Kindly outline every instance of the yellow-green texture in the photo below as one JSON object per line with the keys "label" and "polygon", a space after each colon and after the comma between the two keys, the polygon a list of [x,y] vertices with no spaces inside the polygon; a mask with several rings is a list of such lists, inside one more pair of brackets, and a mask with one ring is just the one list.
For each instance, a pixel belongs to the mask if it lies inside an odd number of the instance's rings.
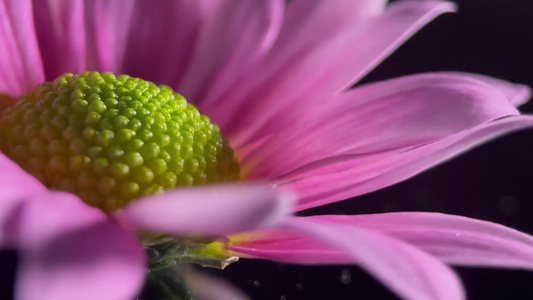
{"label": "yellow-green texture", "polygon": [[85,72],[79,75],[65,74],[53,81],[40,84],[32,91],[20,97],[15,105],[5,110],[0,119],[0,144],[4,153],[50,188],[76,193],[87,204],[98,207],[107,212],[114,211],[138,197],[178,186],[185,186],[239,180],[239,166],[232,150],[221,134],[219,128],[180,95],[167,86],[157,86],[151,82],[125,75],[116,76],[110,73]]}

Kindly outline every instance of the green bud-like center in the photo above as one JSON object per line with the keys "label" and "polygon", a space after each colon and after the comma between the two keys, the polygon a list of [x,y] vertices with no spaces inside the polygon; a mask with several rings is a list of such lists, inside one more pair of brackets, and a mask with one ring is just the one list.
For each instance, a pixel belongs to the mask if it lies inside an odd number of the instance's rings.
{"label": "green bud-like center", "polygon": [[15,104],[4,111],[0,119],[0,143],[3,152],[50,188],[68,191],[76,194],[87,204],[98,207],[107,212],[116,210],[138,197],[174,187],[239,180],[239,166],[232,150],[220,133],[219,127],[168,86],[157,86],[151,82],[125,75],[115,76],[110,73],[85,72],[79,75],[65,74],[53,81],[40,84],[32,91],[20,97]]}

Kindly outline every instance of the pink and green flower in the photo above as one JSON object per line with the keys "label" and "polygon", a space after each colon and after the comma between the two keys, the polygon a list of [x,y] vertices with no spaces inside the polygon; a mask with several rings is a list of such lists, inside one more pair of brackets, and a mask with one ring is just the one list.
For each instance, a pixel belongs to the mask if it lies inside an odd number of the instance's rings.
{"label": "pink and green flower", "polygon": [[[447,72],[413,75],[350,88],[417,30],[437,16],[454,10],[453,3],[441,1],[400,1],[389,5],[383,0],[342,1],[276,0],[253,1],[223,0],[136,1],[4,0],[0,2],[0,145],[0,248],[17,250],[20,256],[15,287],[16,300],[43,299],[132,299],[141,291],[148,267],[148,253],[163,242],[187,249],[170,257],[207,264],[213,259],[222,263],[233,261],[233,257],[260,258],[299,264],[359,264],[398,295],[408,299],[463,299],[465,294],[458,278],[447,264],[533,269],[533,237],[494,223],[438,213],[402,212],[384,214],[295,217],[291,213],[357,196],[395,184],[497,136],[533,125],[533,119],[515,109],[530,97],[529,87],[479,75]],[[212,281],[200,275],[190,286],[205,297],[231,292],[220,283],[199,284]]]}

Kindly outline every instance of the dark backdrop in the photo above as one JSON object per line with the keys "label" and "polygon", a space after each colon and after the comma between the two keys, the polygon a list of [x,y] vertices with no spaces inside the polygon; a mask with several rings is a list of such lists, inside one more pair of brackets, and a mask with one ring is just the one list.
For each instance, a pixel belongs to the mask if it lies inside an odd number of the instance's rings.
{"label": "dark backdrop", "polygon": [[[397,211],[431,211],[462,215],[500,223],[533,234],[533,154],[533,129],[509,135],[487,144],[400,184],[360,197],[308,211],[303,214],[352,214]],[[443,15],[423,29],[363,80],[369,82],[415,73],[444,70],[453,70],[479,73],[533,86],[533,0],[455,0],[459,7],[459,13]],[[356,266],[303,267],[262,261],[242,260],[223,271],[215,273],[229,279],[255,299],[396,299],[384,287]],[[469,299],[533,299],[533,272],[484,268],[461,268],[456,268],[466,288]],[[533,113],[533,103],[522,106],[522,112]]]}

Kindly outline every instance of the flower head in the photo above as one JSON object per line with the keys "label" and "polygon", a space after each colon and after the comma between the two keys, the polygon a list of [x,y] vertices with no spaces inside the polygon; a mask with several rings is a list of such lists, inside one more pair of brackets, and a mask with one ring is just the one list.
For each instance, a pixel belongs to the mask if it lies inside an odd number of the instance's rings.
{"label": "flower head", "polygon": [[236,161],[232,150],[220,134],[219,128],[180,95],[175,93],[167,86],[157,86],[151,83],[124,75],[117,77],[110,73],[85,72],[79,75],[65,74],[54,81],[41,84],[32,91],[21,96],[15,105],[4,111],[0,123],[4,152],[25,169],[51,188],[63,190],[77,194],[85,202],[106,211],[114,211],[138,197],[178,186],[186,186],[218,182],[235,181],[239,179],[239,165]]}
{"label": "flower head", "polygon": [[[492,223],[439,214],[409,213],[351,216],[289,217],[288,213],[338,201],[395,184],[489,139],[511,131],[533,125],[533,118],[521,115],[515,107],[529,98],[529,88],[478,75],[454,73],[421,74],[349,88],[414,32],[437,15],[455,9],[451,3],[439,1],[403,1],[389,5],[379,0],[347,1],[268,0],[162,1],[157,3],[142,1],[54,1],[0,0],[0,45],[6,55],[0,61],[0,88],[3,110],[1,121],[4,154],[0,154],[0,204],[0,246],[17,248],[22,253],[16,289],[17,299],[116,299],[132,298],[142,285],[147,257],[137,236],[163,234],[190,241],[209,243],[204,254],[251,256],[300,263],[359,263],[398,294],[409,299],[458,299],[464,294],[455,273],[440,261],[462,264],[532,268],[533,238]],[[179,161],[210,150],[228,167],[198,174],[195,164],[180,169]],[[112,81],[113,92],[87,85],[90,93],[65,90],[92,76],[103,76]],[[179,176],[186,185],[221,176],[224,170],[244,182],[183,188]],[[114,81],[130,77],[134,76],[153,93],[120,86]],[[166,84],[196,106],[209,122],[169,89],[151,87]],[[162,91],[167,97],[162,112],[150,101]],[[186,110],[198,124],[182,124],[185,119],[173,108]],[[143,142],[138,151],[128,152],[130,137]],[[213,136],[216,149],[206,150],[203,140]],[[51,113],[39,110],[49,104],[56,109]],[[173,154],[179,141],[189,143]],[[232,166],[234,158],[240,164],[240,173]],[[66,190],[74,193],[50,191],[45,187]],[[147,106],[129,104],[147,100]],[[35,160],[46,156],[46,165]],[[174,136],[169,128],[180,129]],[[103,210],[86,205],[81,199]]]}

